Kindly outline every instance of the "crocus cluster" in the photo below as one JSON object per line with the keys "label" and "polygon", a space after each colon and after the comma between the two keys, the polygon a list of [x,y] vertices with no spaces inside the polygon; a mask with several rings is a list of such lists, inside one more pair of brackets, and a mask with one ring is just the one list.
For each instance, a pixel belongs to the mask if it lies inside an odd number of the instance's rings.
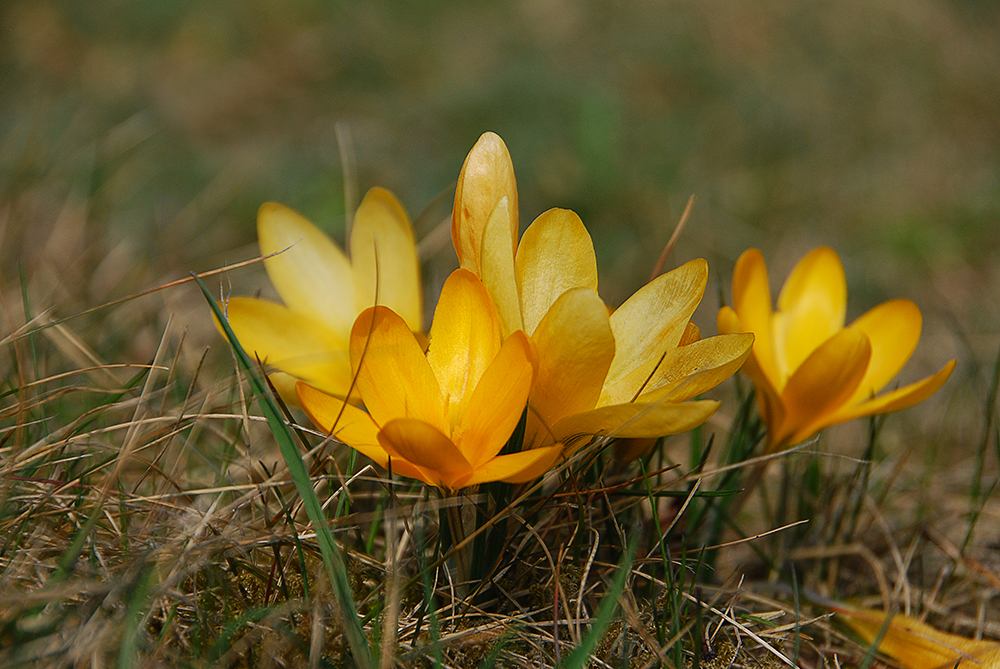
{"label": "crocus cluster", "polygon": [[[843,328],[844,275],[832,251],[820,249],[790,277],[775,313],[771,311],[766,274],[759,252],[747,252],[737,265],[733,308],[719,313],[720,335],[704,338],[690,319],[705,291],[709,271],[704,260],[693,260],[652,280],[613,311],[599,297],[597,264],[592,240],[580,218],[570,210],[552,209],[539,215],[519,238],[517,183],[508,149],[497,135],[488,132],[474,145],[459,174],[452,219],[452,237],[460,265],[443,286],[427,338],[422,333],[418,260],[408,216],[395,198],[383,189],[370,190],[356,213],[350,241],[351,260],[307,220],[279,204],[261,207],[257,226],[267,271],[284,303],[233,297],[225,307],[232,327],[245,349],[271,367],[278,392],[303,408],[317,427],[393,472],[450,491],[490,481],[524,482],[537,478],[577,450],[599,438],[649,439],[687,431],[707,421],[719,403],[695,398],[733,375],[745,363],[758,388],[772,451],[799,440],[829,424],[858,415],[903,408],[932,393],[948,376],[950,365],[930,379],[873,400],[869,397],[888,383],[912,352],[919,334],[919,310],[903,300],[877,308],[847,328]],[[523,420],[523,437],[512,445],[511,436]]]}
{"label": "crocus cluster", "polygon": [[521,481],[532,479],[547,471],[560,453],[555,446],[499,455],[521,417],[534,378],[532,345],[523,331],[502,340],[497,315],[482,284],[470,271],[458,270],[447,279],[437,304],[426,355],[405,322],[388,307],[377,306],[364,310],[351,329],[350,362],[356,374],[356,390],[366,406],[367,412],[300,381],[296,388],[302,405],[315,425],[397,473],[451,490],[492,480]]}

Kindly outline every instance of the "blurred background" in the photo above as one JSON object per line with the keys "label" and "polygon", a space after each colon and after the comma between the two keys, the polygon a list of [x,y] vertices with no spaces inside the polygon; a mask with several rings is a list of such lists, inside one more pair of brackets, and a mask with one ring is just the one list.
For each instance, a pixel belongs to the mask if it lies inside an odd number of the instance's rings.
{"label": "blurred background", "polygon": [[[22,286],[32,313],[60,318],[188,275],[254,257],[256,208],[269,199],[294,207],[342,241],[346,206],[376,184],[396,192],[425,237],[449,214],[455,180],[467,152],[486,129],[501,134],[512,154],[519,185],[522,228],[544,210],[557,205],[577,210],[595,238],[604,299],[616,305],[646,281],[690,194],[698,197],[693,216],[667,266],[705,256],[714,277],[696,320],[711,335],[720,292],[728,297],[732,263],[746,247],[760,247],[771,266],[773,291],[798,259],[817,244],[831,245],[845,261],[850,291],[849,319],[890,297],[909,297],[925,312],[925,336],[901,380],[916,380],[958,356],[960,369],[929,407],[908,412],[913,432],[933,450],[979,442],[983,407],[996,356],[1000,282],[1000,7],[986,0],[795,1],[505,0],[494,2],[260,0],[125,2],[118,0],[6,0],[0,7],[0,281],[5,335],[24,323]],[[192,357],[211,344],[216,360],[230,363],[200,294],[189,284],[78,317],[68,324],[104,361],[130,362],[150,360],[169,317],[188,332]],[[270,290],[258,264],[212,280],[214,289],[246,294]],[[428,302],[455,262],[449,245],[428,246]]]}

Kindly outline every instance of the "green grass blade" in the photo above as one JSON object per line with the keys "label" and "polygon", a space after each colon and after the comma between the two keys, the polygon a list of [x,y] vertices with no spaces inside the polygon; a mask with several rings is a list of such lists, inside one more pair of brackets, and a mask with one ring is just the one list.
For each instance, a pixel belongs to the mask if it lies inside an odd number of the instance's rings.
{"label": "green grass blade", "polygon": [[99,505],[93,511],[84,524],[76,533],[61,557],[58,565],[50,578],[50,583],[56,583],[72,573],[79,558],[83,553],[86,541],[101,515],[101,506]]}
{"label": "green grass blade", "polygon": [[245,373],[278,445],[317,537],[323,560],[330,578],[347,639],[355,661],[362,669],[370,669],[373,665],[368,643],[358,617],[344,560],[329,528],[328,521],[314,490],[306,467],[290,430],[285,423],[275,402],[268,392],[265,383],[258,377],[253,363],[239,343],[225,316],[203,282],[195,276],[197,282],[219,322]]}
{"label": "green grass blade", "polygon": [[128,611],[121,643],[119,647],[117,666],[121,669],[132,667],[141,666],[139,645],[141,627],[147,610],[152,600],[155,570],[147,567],[140,576],[135,588],[129,590],[130,600],[128,604]]}
{"label": "green grass blade", "polygon": [[[28,293],[27,281],[22,263],[18,262],[18,266],[23,309],[26,323],[31,321],[33,317],[32,309]],[[38,352],[35,338],[33,334],[28,334],[29,347],[32,361],[33,379],[39,379]]]}

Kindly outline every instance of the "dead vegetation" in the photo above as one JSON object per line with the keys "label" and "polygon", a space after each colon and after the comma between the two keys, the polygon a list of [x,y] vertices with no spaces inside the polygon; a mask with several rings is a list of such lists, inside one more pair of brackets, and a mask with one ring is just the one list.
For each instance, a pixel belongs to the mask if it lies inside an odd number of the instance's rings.
{"label": "dead vegetation", "polygon": [[[472,18],[459,3],[440,3],[417,19],[407,3],[328,17],[264,0],[255,3],[179,4],[118,12],[120,3],[14,2],[0,9],[0,108],[0,666],[5,667],[491,667],[854,667],[882,663],[829,614],[834,601],[897,610],[964,636],[1000,639],[1000,553],[996,407],[997,90],[995,10],[975,2],[890,3],[864,9],[837,1],[815,16],[789,3],[634,3],[629,15],[608,22],[600,3],[502,3]],[[672,258],[709,257],[714,281],[748,244],[772,245],[774,257],[792,257],[815,240],[840,243],[865,300],[873,304],[889,293],[918,298],[926,318],[915,378],[953,356],[961,367],[936,398],[879,424],[856,421],[775,459],[752,494],[740,493],[760,436],[745,381],[726,383],[720,413],[698,432],[664,441],[642,465],[618,466],[607,443],[597,443],[536,486],[485,488],[453,501],[375,469],[322,435],[296,427],[295,443],[342,559],[346,590],[339,590],[316,528],[248,379],[214,329],[205,299],[187,276],[197,270],[215,294],[254,294],[266,284],[251,246],[253,211],[266,199],[283,200],[336,227],[361,183],[407,189],[404,200],[421,206],[444,192],[417,221],[430,286],[447,274],[445,202],[470,138],[506,123],[524,152],[523,208],[585,205],[612,300],[645,278],[691,190],[700,202]],[[469,541],[460,551],[443,527],[454,502]],[[713,328],[712,287],[699,315],[706,333]],[[363,632],[369,658],[352,648],[348,628]],[[112,15],[129,29],[102,33]],[[346,592],[357,615],[345,621]],[[338,144],[347,127],[356,145]]]}
{"label": "dead vegetation", "polygon": [[[832,666],[861,664],[867,653],[833,619],[827,603],[846,600],[872,607],[892,606],[964,635],[1000,636],[1000,553],[981,538],[999,510],[986,485],[973,518],[963,478],[951,472],[922,481],[911,456],[880,454],[877,424],[855,458],[834,457],[815,441],[780,457],[737,515],[731,516],[746,466],[726,467],[760,437],[752,411],[738,411],[727,431],[708,430],[661,445],[640,467],[617,465],[606,442],[595,444],[538,484],[530,486],[485,485],[461,498],[443,498],[404,479],[392,480],[324,437],[296,427],[303,460],[343,556],[350,590],[374,662],[382,666],[519,667],[558,666]],[[344,635],[344,617],[296,486],[242,374],[224,382],[206,371],[185,333],[168,324],[149,365],[105,364],[67,321],[31,319],[27,326],[8,327],[2,437],[2,592],[0,662],[5,666],[362,666]],[[457,552],[447,526],[448,506],[458,509],[467,539]]]}

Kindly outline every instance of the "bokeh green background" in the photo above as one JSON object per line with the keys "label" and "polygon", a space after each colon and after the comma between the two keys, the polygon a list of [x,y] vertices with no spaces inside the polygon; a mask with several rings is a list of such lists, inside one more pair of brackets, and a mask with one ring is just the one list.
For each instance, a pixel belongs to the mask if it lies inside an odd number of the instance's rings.
{"label": "bokeh green background", "polygon": [[[780,0],[635,1],[509,0],[494,2],[342,2],[251,0],[129,2],[124,0],[8,0],[0,6],[0,267],[9,299],[21,264],[37,307],[61,315],[255,254],[255,211],[264,200],[278,200],[297,209],[337,236],[343,234],[345,191],[338,134],[349,137],[357,190],[380,185],[396,192],[426,235],[447,213],[451,190],[465,155],[483,130],[497,131],[510,147],[519,181],[522,227],[549,206],[571,207],[584,218],[596,241],[604,298],[616,305],[645,281],[691,193],[699,198],[692,218],[669,264],[706,256],[714,276],[727,284],[735,257],[748,246],[761,247],[773,270],[774,287],[800,256],[817,244],[833,245],[847,265],[852,317],[890,296],[914,298],[926,315],[925,339],[903,380],[913,380],[957,356],[968,391],[953,382],[944,403],[982,402],[996,344],[1000,241],[1000,8],[985,0],[794,1]],[[196,322],[198,294],[167,298],[77,322],[105,357],[117,363],[150,354],[165,312],[189,304],[185,325]],[[428,263],[431,293],[454,261],[446,245]],[[255,290],[266,282],[259,266],[230,278],[238,293]],[[715,281],[697,317],[704,330],[714,332]]]}

